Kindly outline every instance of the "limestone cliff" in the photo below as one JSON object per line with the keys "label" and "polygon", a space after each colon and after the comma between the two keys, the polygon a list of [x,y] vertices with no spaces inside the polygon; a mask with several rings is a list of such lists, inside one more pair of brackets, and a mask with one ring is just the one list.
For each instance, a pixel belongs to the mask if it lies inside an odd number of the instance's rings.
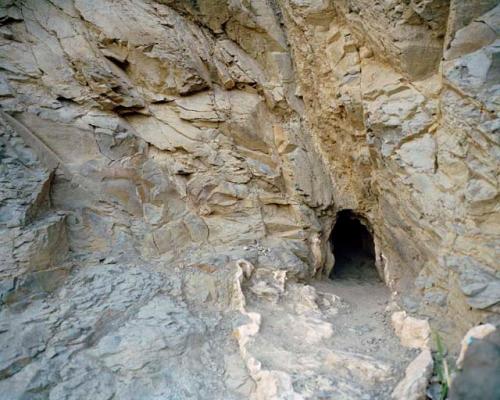
{"label": "limestone cliff", "polygon": [[[342,398],[385,398],[400,378],[409,355],[383,361],[353,352],[329,350],[328,341],[334,334],[335,309],[342,310],[340,298],[307,284],[310,279],[328,276],[335,265],[330,238],[338,210],[352,210],[373,234],[377,271],[405,310],[424,317],[454,345],[477,322],[499,323],[500,303],[499,115],[500,107],[500,7],[497,0],[120,0],[4,0],[0,2],[0,391],[12,399],[60,399],[317,398],[322,392]],[[262,349],[278,349],[272,357]]]}
{"label": "limestone cliff", "polygon": [[406,293],[413,286],[418,292],[411,305],[439,321],[442,313],[458,324],[460,334],[473,321],[486,319],[489,311],[499,313],[500,287],[497,256],[499,248],[498,157],[499,67],[496,63],[498,49],[499,9],[495,2],[436,1],[384,2],[342,1],[284,4],[284,15],[310,132],[331,173],[336,208],[351,208],[365,216],[374,231],[380,270],[388,285]]}

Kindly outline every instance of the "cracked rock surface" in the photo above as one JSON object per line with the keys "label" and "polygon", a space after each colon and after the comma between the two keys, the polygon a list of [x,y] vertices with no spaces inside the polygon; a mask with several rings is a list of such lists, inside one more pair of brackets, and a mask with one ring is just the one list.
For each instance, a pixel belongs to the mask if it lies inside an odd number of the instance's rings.
{"label": "cracked rock surface", "polygon": [[[499,6],[495,0],[369,0],[118,0],[5,0],[0,2],[0,398],[26,400],[91,399],[384,399],[424,387],[432,365],[426,343],[422,352],[403,347],[391,326],[392,310],[417,325],[441,331],[453,352],[466,331],[479,322],[499,323],[500,301],[498,176],[499,146]],[[328,280],[336,259],[330,236],[340,210],[351,210],[373,238],[374,260],[370,270],[353,261],[354,274],[346,279]]]}

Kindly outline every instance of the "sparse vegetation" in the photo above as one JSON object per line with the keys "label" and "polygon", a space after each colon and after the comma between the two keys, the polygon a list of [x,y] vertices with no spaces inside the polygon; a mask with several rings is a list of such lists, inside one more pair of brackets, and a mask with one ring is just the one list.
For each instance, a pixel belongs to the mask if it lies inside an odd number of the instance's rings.
{"label": "sparse vegetation", "polygon": [[437,383],[440,385],[439,400],[445,400],[447,397],[449,388],[451,384],[450,371],[446,357],[447,353],[446,349],[444,345],[438,332],[434,332],[434,336],[436,345],[436,351],[434,355],[435,362],[434,369],[434,377]]}

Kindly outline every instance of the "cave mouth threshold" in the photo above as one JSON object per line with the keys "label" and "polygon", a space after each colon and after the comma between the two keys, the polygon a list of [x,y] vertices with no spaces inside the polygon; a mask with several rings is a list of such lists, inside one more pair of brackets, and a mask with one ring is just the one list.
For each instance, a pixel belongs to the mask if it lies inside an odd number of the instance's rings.
{"label": "cave mouth threshold", "polygon": [[355,214],[352,210],[343,210],[338,212],[336,222],[330,238],[330,242],[335,259],[334,267],[328,278],[335,280],[352,279],[369,282],[382,282],[375,265],[375,251],[373,237],[369,230],[361,221],[360,217]]}

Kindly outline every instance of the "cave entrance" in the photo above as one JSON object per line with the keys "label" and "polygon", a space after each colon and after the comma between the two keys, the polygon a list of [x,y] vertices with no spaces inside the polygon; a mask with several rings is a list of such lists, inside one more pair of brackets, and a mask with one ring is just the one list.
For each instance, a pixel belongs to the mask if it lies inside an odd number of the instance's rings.
{"label": "cave entrance", "polygon": [[337,215],[337,219],[330,239],[335,260],[334,267],[330,275],[330,279],[354,279],[366,281],[381,281],[375,263],[375,253],[373,236],[357,215],[350,210],[342,210]]}

